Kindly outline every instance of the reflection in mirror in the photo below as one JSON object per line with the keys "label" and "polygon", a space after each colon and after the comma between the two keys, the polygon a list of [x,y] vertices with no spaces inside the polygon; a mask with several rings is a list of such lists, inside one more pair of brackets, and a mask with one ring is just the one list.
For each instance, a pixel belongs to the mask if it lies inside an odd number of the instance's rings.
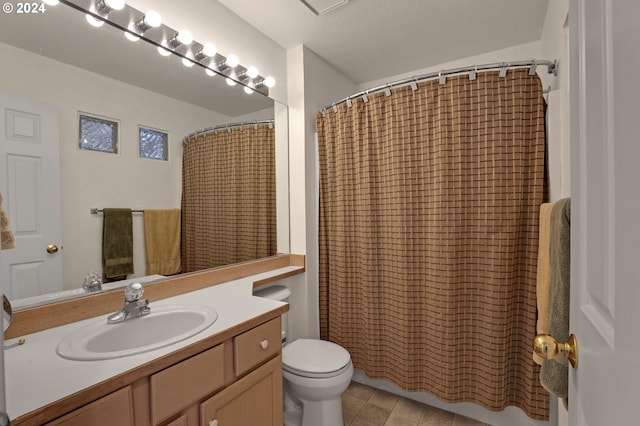
{"label": "reflection in mirror", "polygon": [[211,131],[191,137],[184,143],[183,154],[182,228],[182,270],[186,272],[258,258],[276,255],[275,150],[275,130],[272,123],[268,122]]}
{"label": "reflection in mirror", "polygon": [[[287,184],[287,107],[257,93],[246,95],[240,85],[229,87],[220,76],[210,77],[197,67],[185,68],[178,57],[159,55],[154,45],[126,40],[121,31],[108,25],[97,28],[90,27],[83,14],[62,3],[39,15],[0,15],[0,54],[4,58],[0,73],[0,106],[3,110],[0,136],[1,154],[16,161],[3,166],[12,172],[0,176],[0,192],[4,195],[17,239],[17,248],[3,253],[0,268],[2,283],[12,283],[5,290],[16,306],[21,299],[47,293],[46,300],[55,300],[69,292],[82,295],[83,277],[92,270],[101,271],[102,214],[90,214],[92,208],[172,209],[181,207],[182,139],[195,131],[223,124],[275,119],[277,200],[277,252],[289,252]],[[118,122],[118,152],[114,154],[78,149],[80,113]],[[140,127],[165,132],[169,137],[167,161],[139,158],[138,137]],[[133,244],[134,272],[127,279],[145,276],[145,253],[143,233],[143,214],[133,213]],[[45,248],[52,243],[60,248],[57,253],[47,253]],[[15,184],[6,175],[28,178]],[[35,152],[33,147],[42,147],[44,152]]]}
{"label": "reflection in mirror", "polygon": [[10,324],[12,319],[12,307],[10,302],[7,297],[3,294],[3,308],[2,313],[3,327],[3,331],[6,331]]}

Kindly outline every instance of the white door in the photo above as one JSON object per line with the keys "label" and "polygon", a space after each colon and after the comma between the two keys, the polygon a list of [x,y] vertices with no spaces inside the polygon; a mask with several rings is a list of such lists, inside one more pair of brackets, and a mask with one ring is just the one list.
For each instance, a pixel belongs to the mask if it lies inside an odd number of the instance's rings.
{"label": "white door", "polygon": [[577,336],[579,349],[579,365],[569,373],[569,421],[570,425],[611,426],[640,425],[640,106],[640,0],[570,0],[571,62],[571,183],[572,205],[571,298],[571,332]]}
{"label": "white door", "polygon": [[3,251],[0,266],[1,282],[5,293],[9,299],[17,299],[62,290],[62,275],[59,144],[58,115],[56,108],[50,105],[6,94],[0,93],[0,156],[1,160],[0,191],[3,196],[3,205],[8,212],[11,228],[15,235],[16,249]]}
{"label": "white door", "polygon": [[[4,349],[0,351],[0,425],[8,425],[9,421],[8,416],[6,412],[6,394],[5,385],[4,362]],[[4,345],[4,333],[0,337],[0,344]],[[2,295],[2,286],[0,282],[0,295]],[[4,319],[0,320],[3,325],[4,329]],[[2,257],[0,252],[0,254],[0,260]]]}

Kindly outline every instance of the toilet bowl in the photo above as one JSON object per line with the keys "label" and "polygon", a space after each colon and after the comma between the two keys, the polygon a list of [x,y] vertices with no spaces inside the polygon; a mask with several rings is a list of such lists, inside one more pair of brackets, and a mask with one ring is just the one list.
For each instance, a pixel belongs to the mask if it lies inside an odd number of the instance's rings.
{"label": "toilet bowl", "polygon": [[[342,395],[348,387],[353,375],[353,367],[348,351],[338,345],[331,342],[314,339],[299,339],[283,347],[283,377],[286,385],[285,390],[291,393],[293,399],[301,402],[302,407],[301,426],[343,425],[342,406]],[[287,413],[285,409],[285,417],[290,418]]]}
{"label": "toilet bowl", "polygon": [[[282,332],[284,345],[282,352],[284,391],[284,408],[285,426],[343,426],[342,405],[342,395],[348,387],[354,371],[349,352],[341,346],[334,343],[317,339],[299,339],[287,344],[287,314],[282,314]],[[253,295],[287,302],[291,293],[285,286],[273,286],[263,289],[256,290]]]}

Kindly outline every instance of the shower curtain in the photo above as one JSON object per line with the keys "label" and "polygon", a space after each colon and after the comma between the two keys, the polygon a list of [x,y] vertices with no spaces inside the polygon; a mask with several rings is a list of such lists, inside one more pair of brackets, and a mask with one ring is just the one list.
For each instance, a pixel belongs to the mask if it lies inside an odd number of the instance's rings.
{"label": "shower curtain", "polygon": [[275,129],[267,124],[260,124],[217,130],[195,136],[183,144],[181,244],[183,272],[188,272],[275,255],[277,249],[276,230],[275,171]]}
{"label": "shower curtain", "polygon": [[548,197],[545,157],[544,99],[539,78],[520,68],[500,77],[497,72],[479,73],[473,82],[466,76],[449,77],[443,86],[437,81],[422,82],[414,92],[410,86],[369,96],[368,102],[354,101],[351,107],[344,104],[317,116],[320,169],[319,276],[321,337],[338,343],[350,351],[355,366],[372,378],[389,380],[405,390],[427,392],[446,402],[475,402],[495,412],[514,405],[535,419],[548,419],[548,394],[538,382],[539,368],[530,357],[536,318],[535,284],[539,207]]}

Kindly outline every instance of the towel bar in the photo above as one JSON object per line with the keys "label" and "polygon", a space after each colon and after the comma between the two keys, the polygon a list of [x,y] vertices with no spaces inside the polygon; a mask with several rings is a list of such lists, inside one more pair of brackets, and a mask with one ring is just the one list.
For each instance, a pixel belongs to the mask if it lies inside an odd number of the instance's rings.
{"label": "towel bar", "polygon": [[[90,208],[90,212],[91,214],[95,214],[102,213],[103,211],[103,209],[94,208]],[[140,209],[131,209],[132,213],[144,213],[144,210]]]}

